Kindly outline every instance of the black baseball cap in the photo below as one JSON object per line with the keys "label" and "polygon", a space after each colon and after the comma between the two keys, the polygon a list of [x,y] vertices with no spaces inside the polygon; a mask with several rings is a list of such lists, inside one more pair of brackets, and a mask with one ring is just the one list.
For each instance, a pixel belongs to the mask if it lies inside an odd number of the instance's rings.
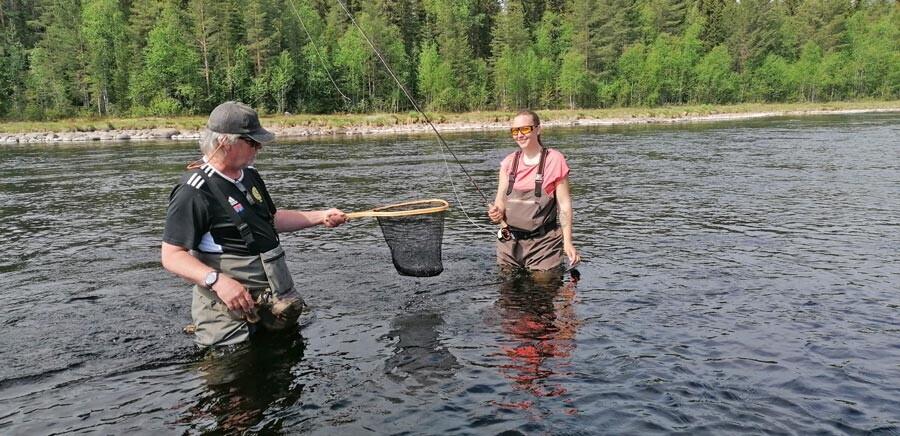
{"label": "black baseball cap", "polygon": [[249,137],[254,140],[260,143],[267,143],[271,142],[275,139],[275,135],[261,127],[257,112],[247,105],[239,102],[229,101],[218,105],[210,114],[207,124],[207,128],[214,132],[226,134],[237,134]]}

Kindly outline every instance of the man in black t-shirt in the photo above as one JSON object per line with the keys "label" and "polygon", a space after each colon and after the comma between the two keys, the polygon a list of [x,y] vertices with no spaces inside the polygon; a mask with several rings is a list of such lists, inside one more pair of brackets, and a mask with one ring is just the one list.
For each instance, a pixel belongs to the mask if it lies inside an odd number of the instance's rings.
{"label": "man in black t-shirt", "polygon": [[201,136],[200,147],[203,159],[191,165],[171,193],[161,251],[162,264],[165,269],[195,284],[192,306],[196,342],[201,346],[230,345],[246,341],[259,324],[271,330],[295,326],[303,304],[290,276],[277,235],[321,224],[330,228],[346,222],[346,216],[341,210],[299,211],[276,208],[259,173],[251,166],[263,145],[274,140],[274,134],[262,128],[255,110],[241,103],[227,101],[214,109]]}

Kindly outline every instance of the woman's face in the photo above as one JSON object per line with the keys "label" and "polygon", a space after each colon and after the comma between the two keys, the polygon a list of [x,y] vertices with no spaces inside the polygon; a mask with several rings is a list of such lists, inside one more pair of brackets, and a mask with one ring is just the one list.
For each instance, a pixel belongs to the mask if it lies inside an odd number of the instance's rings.
{"label": "woman's face", "polygon": [[[539,147],[538,136],[541,131],[541,126],[536,126],[533,119],[530,115],[524,114],[515,117],[511,126],[512,129],[517,129],[514,133],[513,134],[513,138],[521,148]],[[533,128],[531,132],[525,133],[517,128],[529,127]]]}

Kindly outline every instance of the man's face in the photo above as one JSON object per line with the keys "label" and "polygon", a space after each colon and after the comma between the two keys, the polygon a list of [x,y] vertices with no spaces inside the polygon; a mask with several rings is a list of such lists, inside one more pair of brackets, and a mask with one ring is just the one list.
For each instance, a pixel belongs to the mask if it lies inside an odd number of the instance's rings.
{"label": "man's face", "polygon": [[253,164],[259,151],[263,145],[248,137],[241,137],[233,143],[228,154],[229,163],[236,167],[245,168]]}

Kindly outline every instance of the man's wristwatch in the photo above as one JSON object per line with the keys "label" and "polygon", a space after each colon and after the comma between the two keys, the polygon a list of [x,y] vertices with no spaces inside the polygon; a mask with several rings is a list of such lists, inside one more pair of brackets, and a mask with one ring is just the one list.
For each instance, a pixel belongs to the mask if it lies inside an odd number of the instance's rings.
{"label": "man's wristwatch", "polygon": [[205,287],[211,289],[218,280],[219,278],[219,272],[214,270],[207,274],[204,280],[204,283]]}

